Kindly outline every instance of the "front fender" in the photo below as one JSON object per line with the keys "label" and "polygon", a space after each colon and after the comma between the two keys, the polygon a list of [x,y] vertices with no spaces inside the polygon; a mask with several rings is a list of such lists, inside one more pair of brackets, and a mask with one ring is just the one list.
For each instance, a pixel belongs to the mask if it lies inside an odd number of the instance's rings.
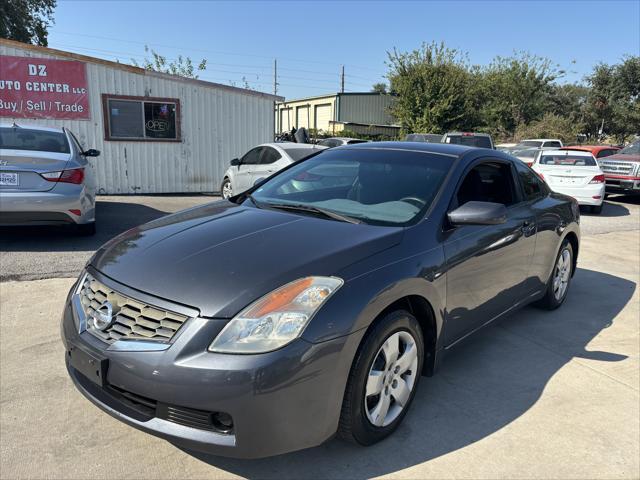
{"label": "front fender", "polygon": [[402,298],[409,296],[418,296],[424,298],[431,306],[435,317],[437,336],[439,337],[443,327],[446,298],[446,276],[444,272],[444,254],[441,246],[430,250],[378,268],[351,276],[349,274],[353,269],[341,276],[345,279],[345,284],[322,308],[306,329],[303,335],[304,339],[314,343],[328,340],[368,328],[375,319],[390,305]]}

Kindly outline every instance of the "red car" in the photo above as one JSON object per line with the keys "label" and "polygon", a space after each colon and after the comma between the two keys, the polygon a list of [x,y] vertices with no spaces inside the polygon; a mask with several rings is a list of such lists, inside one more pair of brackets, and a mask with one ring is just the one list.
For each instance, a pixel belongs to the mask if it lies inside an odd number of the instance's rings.
{"label": "red car", "polygon": [[616,153],[620,150],[620,147],[605,145],[579,145],[573,146],[562,147],[561,150],[571,150],[586,151],[591,153],[597,159],[605,157],[612,155]]}

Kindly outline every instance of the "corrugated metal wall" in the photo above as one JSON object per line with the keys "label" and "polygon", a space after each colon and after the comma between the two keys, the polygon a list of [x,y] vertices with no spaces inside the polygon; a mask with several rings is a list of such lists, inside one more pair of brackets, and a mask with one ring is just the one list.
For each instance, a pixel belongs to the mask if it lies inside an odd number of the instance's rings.
{"label": "corrugated metal wall", "polygon": [[389,112],[389,108],[396,99],[390,95],[368,94],[339,94],[338,105],[338,117],[336,120],[343,122],[351,122],[382,125],[392,125],[396,123]]}
{"label": "corrugated metal wall", "polygon": [[[99,194],[169,193],[189,193],[219,191],[223,175],[231,159],[240,156],[255,145],[273,140],[274,126],[274,97],[267,95],[250,93],[213,84],[205,86],[200,82],[174,80],[165,75],[149,72],[141,74],[102,64],[86,62],[91,120],[45,120],[0,118],[3,123],[15,121],[20,125],[35,124],[50,126],[63,126],[73,131],[85,148],[98,148],[102,155],[90,161],[96,166]],[[180,98],[182,143],[160,142],[105,141],[101,93],[124,95]],[[32,51],[0,44],[0,54],[6,55],[68,59],[64,56]]]}

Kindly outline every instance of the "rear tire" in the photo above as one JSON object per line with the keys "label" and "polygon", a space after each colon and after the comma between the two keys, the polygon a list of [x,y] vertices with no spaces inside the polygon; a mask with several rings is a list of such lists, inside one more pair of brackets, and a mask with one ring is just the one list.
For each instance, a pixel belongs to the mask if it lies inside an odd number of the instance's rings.
{"label": "rear tire", "polygon": [[338,434],[341,438],[362,445],[370,445],[380,441],[387,437],[399,426],[407,412],[414,397],[421,374],[424,356],[424,345],[422,331],[415,317],[406,311],[400,310],[388,314],[377,320],[364,337],[353,362],[345,392],[338,430]]}
{"label": "rear tire", "polygon": [[96,221],[88,223],[75,225],[75,231],[77,235],[82,236],[91,236],[95,235],[96,231],[96,226],[95,222]]}
{"label": "rear tire", "polygon": [[553,310],[559,307],[565,300],[569,290],[572,276],[574,253],[571,243],[565,239],[556,258],[552,272],[548,282],[544,298],[535,303],[539,307],[548,310]]}
{"label": "rear tire", "polygon": [[599,215],[600,214],[601,214],[603,207],[602,203],[601,205],[597,206],[591,206],[590,209],[591,213]]}

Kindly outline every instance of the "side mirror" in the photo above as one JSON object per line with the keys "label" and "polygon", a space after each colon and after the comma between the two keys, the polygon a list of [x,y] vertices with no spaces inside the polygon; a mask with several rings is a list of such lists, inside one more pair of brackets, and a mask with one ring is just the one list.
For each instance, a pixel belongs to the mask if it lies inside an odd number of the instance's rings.
{"label": "side mirror", "polygon": [[90,149],[82,153],[85,157],[97,157],[100,155],[100,151],[95,149]]}
{"label": "side mirror", "polygon": [[507,210],[504,204],[490,202],[470,201],[448,213],[449,222],[454,226],[465,225],[496,225],[505,223],[507,216]]}
{"label": "side mirror", "polygon": [[240,160],[237,158],[235,158],[231,160],[230,163],[231,166],[239,166],[240,164]]}

